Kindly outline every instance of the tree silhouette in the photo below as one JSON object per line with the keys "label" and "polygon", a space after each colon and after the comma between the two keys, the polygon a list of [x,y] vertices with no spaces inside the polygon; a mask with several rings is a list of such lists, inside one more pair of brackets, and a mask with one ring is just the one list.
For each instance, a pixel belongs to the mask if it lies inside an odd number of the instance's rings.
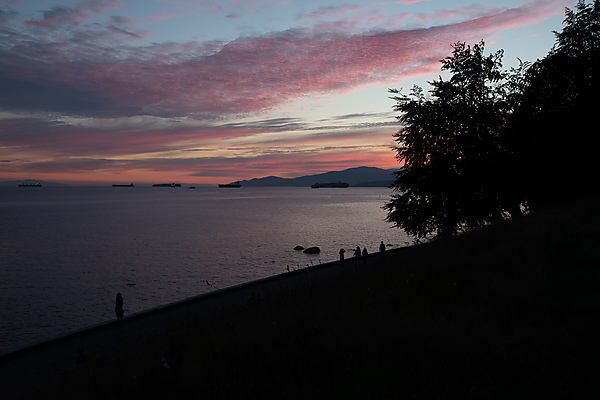
{"label": "tree silhouette", "polygon": [[511,147],[518,150],[519,158],[520,180],[514,182],[526,195],[530,206],[534,207],[565,198],[598,192],[597,178],[599,170],[596,159],[600,144],[596,112],[600,87],[600,1],[596,0],[589,5],[580,0],[573,11],[567,8],[563,31],[555,33],[557,42],[545,58],[534,63],[526,73],[527,86],[522,97],[520,106],[516,108],[508,135]]}
{"label": "tree silhouette", "polygon": [[452,55],[441,61],[442,69],[452,73],[450,80],[439,79],[429,82],[433,89],[426,95],[421,87],[415,86],[407,96],[399,90],[390,89],[396,104],[393,110],[402,112],[398,118],[404,126],[395,136],[397,159],[404,167],[396,173],[393,198],[385,206],[388,212],[387,219],[419,239],[443,235],[450,235],[500,219],[508,213],[515,215],[520,214],[520,203],[524,200],[512,189],[509,174],[503,173],[503,166],[510,164],[513,155],[501,135],[517,102],[513,94],[521,76],[520,71],[505,72],[501,70],[503,51],[484,57],[484,41],[472,46],[460,42],[453,45]]}
{"label": "tree silhouette", "polygon": [[598,125],[596,116],[600,82],[600,0],[588,4],[583,0],[579,0],[574,10],[566,8],[563,31],[555,33],[556,43],[546,57],[533,63],[521,62],[519,68],[502,71],[502,51],[484,57],[484,41],[471,47],[459,42],[453,45],[452,55],[441,61],[442,69],[452,74],[450,80],[439,79],[428,83],[433,87],[428,94],[416,85],[407,96],[397,89],[390,89],[403,127],[396,135],[396,158],[404,167],[396,173],[392,198],[385,206],[388,212],[387,220],[419,239],[457,233],[511,216],[518,216],[524,207],[531,209],[565,198],[600,192],[596,182],[600,169],[596,160],[600,146]]}

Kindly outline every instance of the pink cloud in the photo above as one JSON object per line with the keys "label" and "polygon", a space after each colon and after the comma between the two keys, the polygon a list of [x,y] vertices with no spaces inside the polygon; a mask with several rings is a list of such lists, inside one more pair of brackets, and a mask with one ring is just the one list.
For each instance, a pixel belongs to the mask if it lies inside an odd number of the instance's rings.
{"label": "pink cloud", "polygon": [[[297,119],[271,119],[248,124],[225,123],[221,125],[187,126],[174,121],[165,123],[157,119],[130,121],[117,121],[105,120],[93,127],[83,125],[24,118],[20,120],[0,120],[3,147],[12,149],[9,158],[3,155],[2,176],[17,175],[26,171],[30,174],[65,174],[71,171],[99,174],[105,180],[111,181],[105,174],[118,173],[129,176],[126,180],[139,182],[141,175],[159,172],[173,175],[169,180],[186,180],[184,176],[226,176],[234,180],[263,176],[268,168],[279,175],[293,177],[303,173],[322,172],[328,169],[342,169],[359,165],[394,167],[395,161],[390,151],[391,133],[398,127],[387,124],[375,125],[370,127],[349,125],[341,129],[324,128],[314,131]],[[309,135],[282,135],[279,139],[247,144],[239,137],[286,130],[305,131]],[[173,142],[205,143],[200,149],[192,148],[167,157],[153,155],[173,151]],[[361,116],[348,115],[332,119],[349,122]],[[234,147],[224,148],[227,139],[238,138]],[[218,156],[214,152],[228,150],[228,157]]]}
{"label": "pink cloud", "polygon": [[389,148],[380,146],[369,146],[355,147],[337,148],[339,149],[317,148],[309,151],[287,152],[275,152],[252,156],[179,158],[175,157],[135,158],[124,155],[122,157],[98,158],[92,156],[60,157],[53,160],[48,157],[40,157],[29,160],[23,159],[6,160],[2,164],[2,179],[12,178],[18,180],[26,176],[38,179],[49,176],[47,180],[67,182],[80,180],[81,183],[134,181],[136,185],[143,182],[156,183],[162,180],[169,181],[214,183],[274,175],[285,177],[294,177],[333,170],[340,170],[361,165],[385,168],[397,168],[397,164]]}
{"label": "pink cloud", "polygon": [[[400,77],[439,67],[438,60],[446,55],[455,41],[477,41],[503,29],[535,22],[562,12],[561,1],[533,1],[520,7],[454,24],[415,30],[402,30],[354,34],[312,32],[305,30],[289,31],[257,37],[242,37],[226,44],[160,44],[143,47],[121,46],[117,52],[109,40],[116,35],[140,37],[140,34],[113,27],[102,31],[82,31],[62,43],[41,43],[14,51],[3,52],[3,57],[19,67],[12,69],[8,61],[0,65],[2,76],[13,76],[15,82],[22,80],[23,87],[14,86],[15,93],[8,107],[17,108],[22,98],[24,108],[32,105],[23,91],[29,86],[38,93],[34,104],[52,109],[64,106],[63,112],[70,112],[111,116],[142,114],[173,116],[219,117],[223,115],[258,113],[306,96],[341,93],[367,84],[396,82]],[[84,18],[83,11],[56,9],[44,17],[43,24]],[[51,89],[48,100],[59,87],[65,92],[65,105],[58,101],[44,101],[43,87]],[[87,92],[88,111],[80,100],[68,105],[69,92],[79,98]],[[117,2],[104,2],[105,7]]]}
{"label": "pink cloud", "polygon": [[[352,116],[344,116],[348,126],[342,129],[335,125],[313,129],[297,119],[264,120],[253,124],[218,123],[231,116],[261,113],[309,96],[331,96],[374,83],[395,84],[399,79],[439,72],[439,60],[449,54],[451,43],[460,40],[472,43],[504,29],[535,23],[554,15],[562,15],[564,1],[533,1],[520,7],[429,29],[377,31],[358,33],[293,30],[255,37],[242,37],[227,43],[160,43],[143,47],[130,44],[129,38],[140,37],[140,33],[126,31],[127,19],[111,19],[110,25],[77,26],[71,30],[55,30],[62,40],[52,39],[54,30],[48,14],[48,34],[29,41],[37,26],[24,33],[6,28],[5,42],[0,43],[0,108],[7,112],[27,110],[48,114],[102,117],[102,123],[93,126],[29,118],[0,120],[0,148],[12,149],[1,154],[3,176],[27,171],[50,172],[54,164],[26,162],[21,160],[59,158],[56,167],[61,172],[76,168],[82,171],[129,171],[133,174],[146,174],[157,169],[189,176],[199,176],[201,171],[212,169],[212,174],[239,179],[261,176],[262,171],[287,176],[364,165],[393,167],[396,163],[387,144],[397,127],[385,124],[360,127],[351,124]],[[304,135],[284,135],[260,144],[241,146],[231,156],[149,160],[129,159],[128,154],[149,154],[170,151],[173,143],[190,143],[212,149],[215,142],[269,132],[276,132],[303,131]],[[57,12],[53,17],[73,21],[85,14],[70,14]],[[122,122],[139,115],[165,117],[130,123]],[[196,120],[195,124],[186,124],[167,117],[185,117]],[[210,119],[212,124],[198,124],[203,119]],[[247,176],[235,176],[242,169]],[[95,154],[102,154],[105,158],[95,159]],[[65,154],[78,155],[71,160]],[[105,7],[118,2],[104,2]]]}
{"label": "pink cloud", "polygon": [[363,11],[366,7],[365,5],[345,4],[333,6],[327,6],[321,7],[314,11],[305,15],[311,19],[319,19],[333,17],[338,17],[342,14],[354,13],[355,12]]}
{"label": "pink cloud", "polygon": [[431,0],[403,0],[396,3],[408,5],[413,4],[419,3],[422,2],[427,2]]}
{"label": "pink cloud", "polygon": [[466,19],[472,19],[484,17],[489,15],[498,14],[506,10],[505,8],[498,8],[495,10],[491,10],[488,8],[477,5],[473,5],[450,10],[438,10],[431,13],[419,13],[414,15],[416,20],[423,23],[428,22],[436,22],[447,21],[455,18]]}
{"label": "pink cloud", "polygon": [[[102,154],[106,155],[139,154],[168,151],[172,149],[170,144],[174,142],[194,142],[201,138],[205,141],[225,140],[243,135],[250,135],[264,132],[264,127],[241,127],[222,125],[186,125],[175,122],[167,122],[149,118],[132,122],[127,121],[123,122],[104,120],[100,126],[88,126],[77,124],[67,124],[63,122],[39,120],[31,118],[0,119],[1,142],[3,146],[16,149],[23,148],[26,153],[31,149],[40,149],[45,154],[55,156],[62,154]],[[23,146],[24,138],[28,144]]]}

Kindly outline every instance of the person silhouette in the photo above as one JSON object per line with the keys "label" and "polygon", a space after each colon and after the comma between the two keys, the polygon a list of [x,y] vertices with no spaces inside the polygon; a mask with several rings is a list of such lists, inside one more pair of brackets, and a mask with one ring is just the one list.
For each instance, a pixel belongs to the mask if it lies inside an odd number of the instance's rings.
{"label": "person silhouette", "polygon": [[381,241],[379,248],[380,252],[384,252],[386,249],[385,245],[383,241]]}
{"label": "person silhouette", "polygon": [[82,348],[81,346],[77,348],[76,364],[79,365],[80,365],[86,362],[87,360],[83,347]]}
{"label": "person silhouette", "polygon": [[115,313],[118,321],[122,321],[123,319],[124,312],[123,305],[123,298],[121,294],[122,293],[117,293],[115,303]]}
{"label": "person silhouette", "polygon": [[340,261],[343,261],[344,259],[344,255],[345,251],[344,248],[341,248],[339,252]]}
{"label": "person silhouette", "polygon": [[362,252],[363,262],[364,263],[366,264],[367,260],[368,252],[366,248],[367,247],[365,247]]}
{"label": "person silhouette", "polygon": [[359,246],[358,245],[354,252],[354,264],[357,265],[358,261],[361,256],[361,251]]}

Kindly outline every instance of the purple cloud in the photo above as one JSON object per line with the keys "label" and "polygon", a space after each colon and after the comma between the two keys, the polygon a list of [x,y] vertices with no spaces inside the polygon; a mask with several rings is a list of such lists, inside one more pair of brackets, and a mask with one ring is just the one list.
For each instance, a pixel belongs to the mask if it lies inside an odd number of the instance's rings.
{"label": "purple cloud", "polygon": [[88,18],[88,16],[85,9],[80,8],[62,7],[56,7],[44,12],[42,20],[36,21],[26,21],[28,25],[46,28],[49,28],[59,26],[63,24],[76,23]]}
{"label": "purple cloud", "polygon": [[58,6],[44,12],[41,20],[27,21],[26,24],[33,26],[46,28],[59,27],[60,25],[72,23],[78,23],[88,18],[88,11],[92,11],[96,13],[100,13],[108,10],[121,8],[124,4],[118,0],[91,0],[79,7],[70,7]]}
{"label": "purple cloud", "polygon": [[[451,43],[459,40],[471,42],[487,39],[503,29],[531,24],[562,13],[564,2],[535,0],[515,9],[497,10],[470,8],[438,12],[422,22],[437,27],[407,29],[407,22],[417,22],[423,15],[409,14],[382,17],[372,8],[333,8],[317,10],[315,29],[295,29],[256,36],[246,36],[227,42],[169,42],[142,44],[148,33],[134,29],[136,19],[107,15],[103,24],[85,21],[93,13],[119,8],[119,1],[85,2],[78,6],[50,9],[38,19],[17,25],[18,15],[5,13],[0,46],[0,143],[3,176],[23,176],[24,172],[37,174],[83,172],[108,181],[125,175],[154,177],[158,171],[179,176],[251,178],[265,173],[287,176],[365,165],[394,168],[391,134],[399,128],[390,112],[379,115],[349,114],[322,119],[313,124],[298,118],[280,117],[249,122],[237,116],[256,116],[303,98],[329,97],[371,84],[395,84],[400,79],[439,71],[439,60],[449,54]],[[340,12],[338,19],[320,24]],[[268,2],[257,2],[254,7],[266,7]]]}
{"label": "purple cloud", "polygon": [[[28,109],[85,115],[111,117],[144,114],[170,117],[189,116],[200,118],[217,118],[225,115],[258,113],[306,96],[339,93],[368,84],[389,82],[403,75],[418,74],[424,69],[439,68],[438,60],[448,53],[450,44],[458,40],[478,40],[503,29],[542,20],[550,15],[556,15],[559,2],[533,1],[520,7],[458,23],[416,30],[400,30],[357,34],[312,32],[307,30],[292,30],[256,37],[242,37],[228,43],[217,44],[213,43],[160,44],[141,47],[122,45],[117,49],[112,45],[126,37],[142,37],[141,34],[110,26],[99,29],[72,29],[63,41],[41,38],[36,42],[24,42],[15,31],[0,48],[0,84],[4,89],[0,98],[0,107],[11,110]],[[50,27],[59,21],[77,21],[82,19],[86,12],[61,8],[48,11],[40,25]],[[115,1],[97,2],[97,9],[117,5]]]}

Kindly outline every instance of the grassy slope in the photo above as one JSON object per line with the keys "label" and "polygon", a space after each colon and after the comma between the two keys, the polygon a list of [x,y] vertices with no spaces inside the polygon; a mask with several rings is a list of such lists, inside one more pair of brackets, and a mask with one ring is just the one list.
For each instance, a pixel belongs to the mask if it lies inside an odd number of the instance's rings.
{"label": "grassy slope", "polygon": [[[460,238],[412,248],[400,257],[390,257],[377,266],[371,263],[358,273],[350,272],[336,281],[317,282],[256,304],[191,318],[162,337],[153,337],[144,345],[107,356],[104,360],[88,363],[57,381],[36,384],[25,397],[60,398],[211,398],[302,399],[315,398],[364,399],[368,398],[445,399],[592,398],[599,390],[593,379],[600,375],[598,332],[600,271],[599,266],[600,221],[597,197],[539,211],[533,215]],[[171,368],[162,367],[161,358],[165,358]]]}

